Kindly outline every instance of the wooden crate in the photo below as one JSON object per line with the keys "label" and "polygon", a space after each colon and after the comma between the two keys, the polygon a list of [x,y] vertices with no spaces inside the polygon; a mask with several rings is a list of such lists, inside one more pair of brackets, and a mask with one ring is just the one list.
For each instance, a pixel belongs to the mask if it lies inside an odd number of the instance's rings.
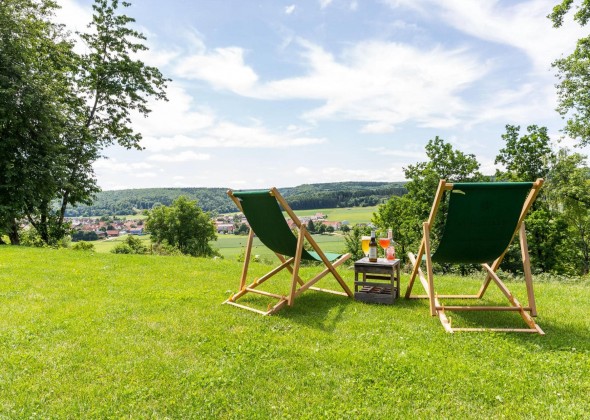
{"label": "wooden crate", "polygon": [[355,262],[355,283],[355,300],[372,303],[391,304],[399,297],[400,291],[400,259],[392,260],[380,259],[376,262],[369,262],[367,257]]}

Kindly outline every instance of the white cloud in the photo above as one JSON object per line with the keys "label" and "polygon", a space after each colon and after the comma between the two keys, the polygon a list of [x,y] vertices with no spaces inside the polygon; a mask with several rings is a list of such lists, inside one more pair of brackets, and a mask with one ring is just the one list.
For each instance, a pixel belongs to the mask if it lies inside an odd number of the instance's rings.
{"label": "white cloud", "polygon": [[295,174],[302,176],[307,176],[311,174],[312,174],[312,170],[310,168],[306,167],[299,167],[294,170]]}
{"label": "white cloud", "polygon": [[92,11],[90,7],[82,7],[73,0],[58,0],[57,2],[60,8],[55,15],[55,20],[59,23],[66,25],[70,30],[83,32],[87,31],[87,26],[92,20]]}
{"label": "white cloud", "polygon": [[383,168],[376,170],[370,171],[365,168],[354,169],[338,167],[328,167],[320,169],[315,172],[315,178],[319,177],[324,182],[336,182],[362,180],[363,181],[389,181],[393,179],[404,179],[404,175],[401,167]]}
{"label": "white cloud", "polygon": [[198,138],[197,141],[200,147],[226,147],[249,148],[283,148],[319,144],[325,142],[325,138],[294,136],[290,134],[275,133],[260,125],[246,126],[236,124],[229,122],[222,122],[206,131],[205,135]]}
{"label": "white cloud", "polygon": [[424,151],[419,152],[417,151],[412,151],[402,150],[398,148],[374,147],[376,148],[369,148],[368,150],[373,153],[378,154],[382,156],[388,156],[402,158],[411,158],[417,161],[425,160],[427,157]]}
{"label": "white cloud", "polygon": [[319,0],[320,6],[321,9],[325,9],[327,7],[331,4],[333,0]]}
{"label": "white cloud", "polygon": [[327,119],[347,119],[366,122],[363,131],[377,133],[390,132],[399,124],[412,119],[424,126],[446,127],[458,123],[457,115],[463,113],[467,109],[460,96],[462,91],[484,77],[488,69],[463,49],[446,50],[440,47],[425,50],[402,44],[377,41],[361,42],[346,50],[337,58],[320,47],[306,41],[299,41],[303,48],[302,59],[309,69],[306,75],[267,83],[250,94],[269,99],[314,99],[322,101],[323,105],[305,113],[304,118],[313,121]]}
{"label": "white cloud", "polygon": [[351,1],[349,6],[351,11],[355,11],[358,10],[358,1],[354,0],[352,1]]}
{"label": "white cloud", "polygon": [[297,5],[293,4],[292,5],[286,6],[284,10],[285,10],[285,14],[289,15],[293,13]]}
{"label": "white cloud", "polygon": [[153,168],[153,165],[145,162],[137,162],[133,163],[119,162],[116,158],[106,159],[102,158],[93,163],[94,170],[103,171],[123,173],[130,173],[138,171],[136,170],[149,169]]}
{"label": "white cloud", "polygon": [[152,172],[144,172],[140,173],[134,173],[133,176],[137,178],[156,178],[158,175],[156,173]]}
{"label": "white cloud", "polygon": [[202,161],[206,160],[210,160],[211,156],[208,154],[196,153],[192,151],[183,151],[174,155],[155,154],[148,157],[147,159],[151,161],[162,162],[174,162],[176,163],[181,162]]}
{"label": "white cloud", "polygon": [[168,137],[145,137],[141,144],[148,151],[154,152],[169,151],[184,148],[285,148],[320,144],[326,142],[324,138],[306,136],[300,135],[304,130],[293,126],[285,132],[273,132],[259,123],[247,126],[237,124],[227,121],[220,121],[208,128],[201,130],[197,130],[187,135],[179,135]]}
{"label": "white cloud", "polygon": [[134,115],[133,120],[134,127],[140,132],[147,133],[153,138],[161,136],[171,136],[187,134],[213,125],[215,121],[215,117],[212,111],[204,107],[198,107],[195,103],[194,98],[182,87],[178,84],[173,82],[168,85],[167,93],[168,101],[157,101],[150,98],[148,106],[152,111],[147,118],[137,114]]}
{"label": "white cloud", "polygon": [[237,47],[228,47],[224,48],[216,48],[213,52],[203,51],[189,56],[185,58],[180,59],[173,72],[178,76],[187,79],[197,79],[207,81],[214,87],[220,89],[227,89],[239,93],[248,91],[257,81],[258,77],[254,70],[244,63],[244,49]]}
{"label": "white cloud", "polygon": [[388,0],[384,1],[394,8],[402,6],[419,10],[426,15],[430,15],[434,19],[444,22],[467,34],[482,39],[512,46],[525,52],[532,61],[537,71],[543,72],[548,70],[551,62],[557,58],[563,53],[567,53],[573,49],[577,39],[587,35],[587,31],[575,24],[567,22],[559,29],[553,28],[550,20],[546,17],[551,11],[555,4],[554,0],[531,0],[511,3],[501,2],[497,0],[480,1],[448,0],[443,1],[433,0]]}

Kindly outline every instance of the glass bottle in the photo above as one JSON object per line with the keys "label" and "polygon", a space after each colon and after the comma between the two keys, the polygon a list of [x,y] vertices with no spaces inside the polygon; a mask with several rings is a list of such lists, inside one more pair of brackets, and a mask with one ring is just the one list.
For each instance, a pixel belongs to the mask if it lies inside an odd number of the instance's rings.
{"label": "glass bottle", "polygon": [[392,233],[392,229],[388,229],[388,237],[390,241],[389,244],[388,248],[386,250],[386,256],[387,260],[391,261],[395,259],[396,258],[395,249],[395,243],[393,240]]}
{"label": "glass bottle", "polygon": [[376,241],[375,230],[371,231],[371,236],[369,244],[369,262],[377,262],[377,243]]}

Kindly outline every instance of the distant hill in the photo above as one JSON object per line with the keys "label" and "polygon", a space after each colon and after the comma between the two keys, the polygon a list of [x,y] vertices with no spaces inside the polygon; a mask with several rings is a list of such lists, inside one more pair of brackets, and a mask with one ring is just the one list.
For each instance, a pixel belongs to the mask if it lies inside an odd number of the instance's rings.
{"label": "distant hill", "polygon": [[[110,191],[104,191],[97,194],[93,205],[89,206],[83,205],[67,209],[66,216],[72,217],[114,215],[126,215],[149,209],[159,204],[170,205],[177,197],[184,195],[192,199],[197,199],[200,206],[206,211],[217,213],[236,212],[236,207],[226,194],[227,188],[150,188],[148,189],[133,189]],[[392,183],[378,182],[342,182],[338,183],[305,184],[300,186],[288,188],[279,188],[280,192],[286,199],[291,207],[296,210],[323,208],[373,206],[383,202],[393,195],[402,196],[406,191],[403,182]]]}

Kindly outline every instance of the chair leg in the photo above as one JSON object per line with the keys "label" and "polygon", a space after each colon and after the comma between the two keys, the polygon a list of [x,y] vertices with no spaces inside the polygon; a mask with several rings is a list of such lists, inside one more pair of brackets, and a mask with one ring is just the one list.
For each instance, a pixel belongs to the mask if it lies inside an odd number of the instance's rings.
{"label": "chair leg", "polygon": [[251,253],[254,234],[251,228],[247,240],[247,245],[244,258],[244,263],[240,283],[240,290],[244,289],[246,283],[247,275],[250,259]]}
{"label": "chair leg", "polygon": [[528,303],[531,310],[531,316],[536,317],[537,315],[536,306],[533,287],[531,267],[530,266],[530,259],[528,249],[528,245],[526,237],[525,225],[523,221],[519,230],[519,234],[521,251],[526,285],[527,291]]}
{"label": "chair leg", "polygon": [[299,232],[296,253],[293,266],[293,272],[290,293],[288,299],[288,304],[291,308],[294,304],[294,300],[296,292],[299,276],[298,274],[300,266],[303,247],[305,227],[301,225]]}
{"label": "chair leg", "polygon": [[426,257],[427,278],[428,282],[428,291],[430,306],[430,310],[432,317],[437,315],[435,300],[434,289],[433,272],[431,256],[429,236],[429,226],[427,222],[423,223],[424,239],[424,250]]}

